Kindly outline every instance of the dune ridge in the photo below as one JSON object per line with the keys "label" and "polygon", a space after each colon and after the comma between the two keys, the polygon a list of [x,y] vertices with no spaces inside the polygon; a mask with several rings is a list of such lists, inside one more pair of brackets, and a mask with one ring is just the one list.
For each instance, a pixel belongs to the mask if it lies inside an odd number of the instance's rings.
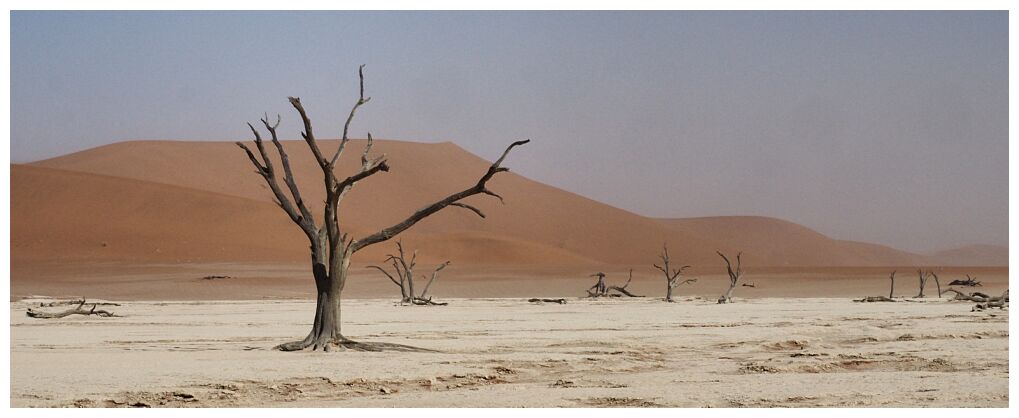
{"label": "dune ridge", "polygon": [[[108,145],[25,165],[12,164],[12,258],[17,262],[58,258],[185,262],[266,260],[302,261],[307,258],[305,239],[271,200],[271,195],[244,155],[232,142],[130,141]],[[655,261],[662,243],[668,243],[673,254],[689,264],[717,264],[716,250],[744,252],[746,263],[761,266],[877,266],[939,263],[938,255],[925,256],[878,245],[836,240],[792,222],[760,217],[716,217],[657,220],[629,212],[509,172],[496,177],[489,185],[506,198],[504,203],[480,195],[469,200],[488,215],[486,220],[454,207],[426,219],[402,236],[426,261],[453,260],[460,263],[554,265],[577,264],[647,264]],[[372,155],[387,154],[392,169],[361,182],[340,206],[343,223],[355,237],[399,221],[422,205],[472,184],[490,163],[450,142],[434,143],[376,140]],[[320,173],[303,141],[283,141],[305,198],[316,214],[321,213]],[[337,173],[351,173],[357,165],[364,140],[353,140],[340,162]],[[392,248],[387,242],[368,249],[354,262],[376,263]],[[983,260],[980,250],[943,255],[952,261]],[[339,141],[320,140],[324,153],[332,153]],[[505,164],[512,169],[514,159],[527,157],[524,151],[509,157]]]}

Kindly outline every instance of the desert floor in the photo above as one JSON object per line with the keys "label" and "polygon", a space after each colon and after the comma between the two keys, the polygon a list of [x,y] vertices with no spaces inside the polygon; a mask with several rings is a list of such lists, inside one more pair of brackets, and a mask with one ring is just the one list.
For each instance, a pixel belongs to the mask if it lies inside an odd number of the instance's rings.
{"label": "desert floor", "polygon": [[314,302],[278,299],[239,301],[132,301],[108,308],[123,317],[103,318],[77,316],[50,320],[26,318],[25,309],[39,300],[11,301],[11,406],[155,406],[522,407],[655,406],[682,407],[829,406],[1008,407],[1008,311],[971,312],[972,303],[931,299],[893,303],[854,303],[848,298],[754,298],[720,306],[712,300],[684,296],[674,305],[655,299],[568,300],[566,304],[534,304],[522,299],[448,299],[449,307],[396,306],[391,299],[346,300],[343,308],[345,333],[353,339],[414,345],[436,352],[277,352],[271,346],[305,335],[310,325]]}

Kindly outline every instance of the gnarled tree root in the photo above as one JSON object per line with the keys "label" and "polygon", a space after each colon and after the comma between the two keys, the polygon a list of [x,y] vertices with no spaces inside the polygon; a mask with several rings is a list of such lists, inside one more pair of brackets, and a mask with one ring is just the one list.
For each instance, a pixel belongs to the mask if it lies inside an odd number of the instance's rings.
{"label": "gnarled tree root", "polygon": [[307,338],[301,341],[297,341],[281,344],[275,347],[276,350],[285,351],[299,351],[308,350],[315,351],[320,349],[326,352],[335,351],[344,351],[346,350],[368,352],[396,351],[401,352],[440,352],[435,350],[394,343],[376,342],[360,342],[348,339],[343,337],[318,342],[314,344]]}

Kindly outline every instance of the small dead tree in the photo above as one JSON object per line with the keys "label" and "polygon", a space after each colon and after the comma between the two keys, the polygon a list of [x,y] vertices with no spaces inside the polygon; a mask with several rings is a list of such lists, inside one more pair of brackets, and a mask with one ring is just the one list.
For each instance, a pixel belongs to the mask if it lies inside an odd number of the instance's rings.
{"label": "small dead tree", "polygon": [[695,282],[697,279],[690,279],[680,282],[679,278],[680,278],[684,270],[690,267],[689,265],[682,266],[677,269],[670,268],[670,257],[668,252],[667,245],[663,245],[663,251],[660,255],[662,262],[662,266],[655,264],[652,266],[664,273],[666,279],[667,289],[665,300],[667,302],[674,302],[673,297],[673,289],[683,284]]}
{"label": "small dead tree", "polygon": [[[427,296],[427,292],[438,276],[438,273],[450,264],[450,260],[441,264],[431,273],[431,277],[420,294],[415,294],[414,279],[414,269],[416,266],[416,260],[417,250],[414,251],[409,262],[407,261],[401,240],[396,242],[398,255],[388,254],[386,261],[391,262],[398,280],[391,274],[381,267],[376,265],[367,266],[370,268],[374,268],[383,273],[386,277],[400,288],[401,292],[401,303],[405,303],[415,305],[438,305],[443,306],[448,304],[434,302],[431,297]],[[422,280],[426,277],[422,275]]]}
{"label": "small dead tree", "polygon": [[606,274],[601,272],[596,273],[591,275],[591,277],[598,277],[598,281],[593,286],[586,290],[589,297],[595,298],[600,297],[619,297],[623,296],[634,297],[643,297],[643,296],[633,294],[626,289],[632,281],[632,269],[630,269],[628,281],[622,286],[607,286],[605,282]]}
{"label": "small dead tree", "polygon": [[[356,111],[371,99],[364,95],[363,65],[358,72],[360,84],[360,96],[353,106],[346,120],[338,147],[331,157],[323,153],[314,134],[311,121],[299,98],[290,97],[289,102],[299,115],[303,124],[302,137],[322,172],[326,198],[321,223],[318,223],[303,199],[292,172],[289,158],[277,136],[280,117],[274,123],[270,123],[267,116],[261,120],[270,137],[282,165],[282,172],[278,172],[259,131],[249,123],[249,127],[254,137],[255,153],[242,142],[235,143],[244,151],[259,175],[269,187],[277,204],[308,238],[311,252],[311,268],[316,288],[316,309],[311,329],[307,336],[301,340],[279,345],[278,349],[287,351],[341,348],[365,351],[375,351],[388,349],[408,351],[415,348],[396,344],[360,343],[344,337],[341,331],[341,295],[345,286],[352,256],[367,247],[391,239],[420,221],[450,206],[464,208],[483,218],[483,212],[463,200],[474,195],[489,195],[502,201],[502,197],[488,188],[488,183],[496,174],[509,171],[501,164],[513,148],[526,144],[529,140],[516,141],[509,145],[502,154],[473,185],[426,205],[403,220],[369,235],[357,238],[348,235],[340,223],[338,205],[351,189],[361,181],[390,169],[385,155],[369,159],[373,137],[368,133],[366,146],[361,154],[361,165],[356,172],[346,177],[338,177],[335,171],[336,165],[349,142],[348,131]],[[286,188],[280,186],[280,176]]]}
{"label": "small dead tree", "polygon": [[926,283],[930,278],[934,278],[934,280],[937,286],[938,293],[938,297],[941,298],[942,292],[940,286],[939,278],[933,270],[925,270],[921,268],[918,268],[917,271],[919,279],[919,293],[915,298],[924,298],[926,297],[924,293]]}
{"label": "small dead tree", "polygon": [[889,276],[890,280],[890,292],[888,297],[889,299],[893,299],[894,298],[894,294],[895,276],[896,272],[894,269]]}
{"label": "small dead tree", "polygon": [[719,304],[732,303],[732,293],[737,286],[738,282],[742,275],[741,264],[741,252],[738,252],[736,258],[736,265],[734,269],[728,258],[719,251],[715,252],[725,261],[728,275],[730,281],[730,285],[726,292],[717,300]]}
{"label": "small dead tree", "polygon": [[721,295],[718,299],[718,304],[727,304],[733,302],[733,292],[743,273],[741,257],[743,256],[743,252],[736,253],[736,269],[733,268],[733,263],[729,262],[729,258],[724,254],[719,251],[715,251],[722,260],[726,260],[726,270],[729,274],[729,289],[726,293]]}
{"label": "small dead tree", "polygon": [[593,286],[586,290],[590,298],[591,297],[602,297],[607,296],[607,287],[605,281],[606,274],[602,272],[597,273],[593,274],[589,277],[597,277],[598,279],[596,283]]}
{"label": "small dead tree", "polygon": [[917,268],[917,272],[919,280],[919,294],[914,297],[919,298],[925,298],[924,289],[925,291],[925,286],[926,282],[930,275],[922,269]]}
{"label": "small dead tree", "polygon": [[85,304],[85,300],[80,300],[76,308],[54,313],[40,311],[28,308],[26,312],[26,315],[33,318],[48,319],[54,319],[66,317],[72,315],[80,315],[89,316],[93,315],[101,317],[112,317],[117,316],[113,313],[105,310],[98,310],[97,307],[100,303],[93,303],[90,309],[83,308]]}

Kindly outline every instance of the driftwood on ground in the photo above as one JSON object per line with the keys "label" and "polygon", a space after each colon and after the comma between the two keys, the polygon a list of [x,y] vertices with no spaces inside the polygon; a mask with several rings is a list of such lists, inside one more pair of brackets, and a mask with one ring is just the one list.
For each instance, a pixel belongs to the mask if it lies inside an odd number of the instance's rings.
{"label": "driftwood on ground", "polygon": [[566,299],[562,298],[555,299],[545,298],[532,298],[527,301],[531,303],[550,303],[565,304],[567,303]]}
{"label": "driftwood on ground", "polygon": [[960,286],[973,287],[982,286],[981,282],[977,281],[975,277],[971,277],[967,273],[966,277],[968,278],[966,280],[956,279],[949,283],[949,286],[956,286],[956,285]]}
{"label": "driftwood on ground", "polygon": [[85,301],[81,300],[75,308],[59,312],[54,313],[35,310],[31,308],[27,308],[26,315],[33,318],[48,319],[54,319],[66,317],[72,315],[83,315],[88,316],[95,315],[101,317],[114,317],[116,315],[109,311],[97,309],[98,303],[93,303],[90,309],[84,309]]}
{"label": "driftwood on ground", "polygon": [[[52,307],[68,305],[79,305],[85,303],[85,298],[80,298],[78,299],[68,300],[48,302],[40,302],[37,307]],[[117,303],[107,302],[92,302],[93,305],[106,306],[122,306]]]}
{"label": "driftwood on ground", "polygon": [[854,302],[897,302],[894,299],[883,296],[870,296],[863,298],[854,300]]}

